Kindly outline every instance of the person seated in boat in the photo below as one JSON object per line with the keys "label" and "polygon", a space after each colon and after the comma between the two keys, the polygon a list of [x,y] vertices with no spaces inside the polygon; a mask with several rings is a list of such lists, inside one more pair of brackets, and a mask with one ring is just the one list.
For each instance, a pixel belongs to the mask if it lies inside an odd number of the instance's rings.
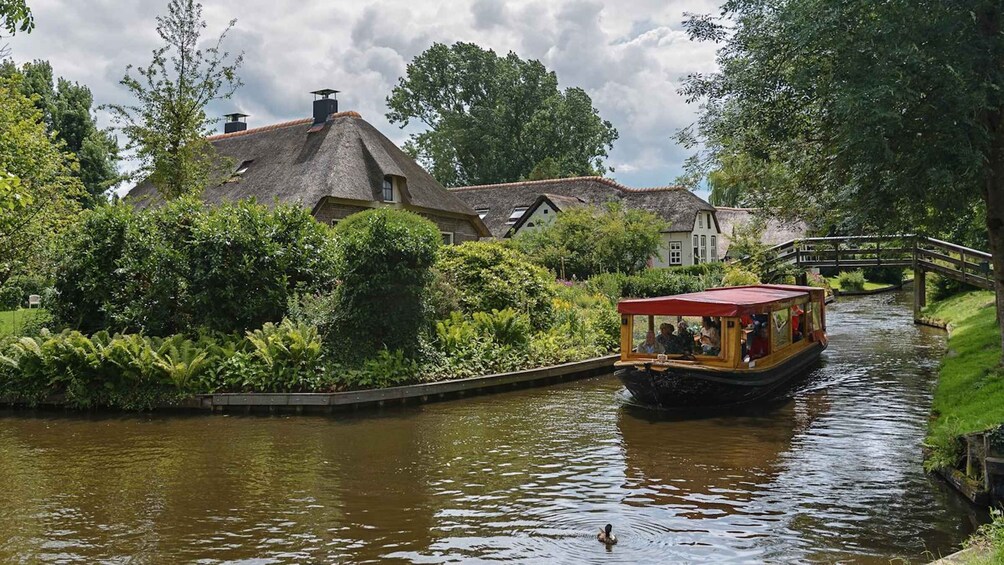
{"label": "person seated in boat", "polygon": [[662,348],[664,353],[669,354],[681,354],[683,351],[679,343],[678,337],[675,333],[675,327],[669,323],[662,323],[660,326],[660,333],[657,337],[657,341]]}
{"label": "person seated in boat", "polygon": [[793,305],[791,313],[792,343],[802,340],[803,335],[801,322],[804,312],[799,305]]}
{"label": "person seated in boat", "polygon": [[677,329],[677,345],[681,353],[688,357],[693,354],[695,347],[695,337],[688,326],[687,322],[681,319],[678,324]]}
{"label": "person seated in boat", "polygon": [[638,345],[636,349],[637,353],[650,354],[658,354],[663,353],[662,347],[661,347],[656,339],[655,332],[653,331],[647,332],[645,341]]}
{"label": "person seated in boat", "polygon": [[750,336],[748,350],[750,361],[767,356],[769,353],[769,338],[767,332],[767,324],[766,320],[763,321],[755,320],[753,333]]}
{"label": "person seated in boat", "polygon": [[720,351],[720,331],[717,324],[711,317],[705,316],[702,320],[702,327],[700,331],[700,338],[703,355],[718,355]]}

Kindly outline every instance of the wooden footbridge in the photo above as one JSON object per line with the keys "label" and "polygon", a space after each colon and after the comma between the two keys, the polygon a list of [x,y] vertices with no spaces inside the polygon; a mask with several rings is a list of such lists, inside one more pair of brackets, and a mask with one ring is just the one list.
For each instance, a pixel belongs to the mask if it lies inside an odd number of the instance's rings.
{"label": "wooden footbridge", "polygon": [[926,303],[926,273],[931,272],[983,289],[994,290],[993,270],[990,253],[919,235],[893,235],[889,236],[857,236],[806,238],[789,241],[771,248],[768,270],[781,271],[785,267],[794,267],[801,273],[800,282],[805,283],[805,269],[816,267],[827,267],[841,269],[856,269],[868,267],[898,267],[911,268],[914,272],[914,318],[919,318],[920,310]]}

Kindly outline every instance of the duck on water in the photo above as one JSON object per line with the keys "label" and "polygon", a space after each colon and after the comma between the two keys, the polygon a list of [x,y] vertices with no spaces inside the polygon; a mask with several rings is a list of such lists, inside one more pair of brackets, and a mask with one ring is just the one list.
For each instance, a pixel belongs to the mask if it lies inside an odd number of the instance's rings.
{"label": "duck on water", "polygon": [[701,408],[745,403],[771,398],[798,377],[805,375],[827,345],[825,329],[825,293],[823,289],[790,285],[755,285],[712,289],[702,292],[647,299],[621,300],[618,305],[621,321],[621,358],[616,364],[618,376],[637,403],[660,408]]}

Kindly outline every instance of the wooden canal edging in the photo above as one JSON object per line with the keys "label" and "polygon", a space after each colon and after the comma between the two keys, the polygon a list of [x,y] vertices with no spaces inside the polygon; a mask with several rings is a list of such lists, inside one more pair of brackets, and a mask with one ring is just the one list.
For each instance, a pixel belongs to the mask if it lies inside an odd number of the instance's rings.
{"label": "wooden canal edging", "polygon": [[402,404],[411,402],[420,403],[442,400],[470,394],[481,394],[489,392],[577,379],[610,372],[619,355],[609,355],[582,361],[521,371],[460,379],[377,389],[331,393],[221,393],[200,395],[176,407],[219,411],[238,410],[286,410],[298,412],[310,411],[331,412],[340,408],[353,408],[365,406],[381,406],[390,403]]}

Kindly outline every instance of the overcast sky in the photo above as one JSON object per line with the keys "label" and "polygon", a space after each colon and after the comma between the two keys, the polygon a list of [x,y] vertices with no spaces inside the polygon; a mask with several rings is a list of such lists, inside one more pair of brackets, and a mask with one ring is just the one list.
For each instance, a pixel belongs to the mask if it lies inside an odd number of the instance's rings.
{"label": "overcast sky", "polygon": [[[239,20],[225,47],[234,52],[245,51],[245,62],[240,74],[246,84],[233,99],[210,108],[215,115],[237,110],[250,114],[249,128],[311,115],[311,89],[338,88],[341,110],[355,110],[399,145],[409,134],[386,121],[385,99],[411,59],[435,42],[470,41],[503,54],[514,50],[520,57],[538,59],[557,74],[562,87],[579,86],[587,91],[603,118],[610,120],[620,133],[609,160],[617,180],[634,187],[667,185],[679,175],[687,152],[673,143],[672,133],[693,121],[696,109],[686,104],[676,90],[687,73],[713,71],[714,46],[690,42],[681,28],[685,12],[715,12],[719,2],[708,0],[519,0],[407,0],[349,1],[205,0],[204,15],[208,23],[205,39],[214,39],[232,17]],[[16,62],[39,58],[51,61],[55,74],[86,84],[94,92],[96,103],[128,102],[128,95],[118,83],[127,64],[148,65],[151,50],[159,45],[154,18],[165,9],[167,1],[111,0],[28,0],[37,24],[34,32],[8,40]]]}

